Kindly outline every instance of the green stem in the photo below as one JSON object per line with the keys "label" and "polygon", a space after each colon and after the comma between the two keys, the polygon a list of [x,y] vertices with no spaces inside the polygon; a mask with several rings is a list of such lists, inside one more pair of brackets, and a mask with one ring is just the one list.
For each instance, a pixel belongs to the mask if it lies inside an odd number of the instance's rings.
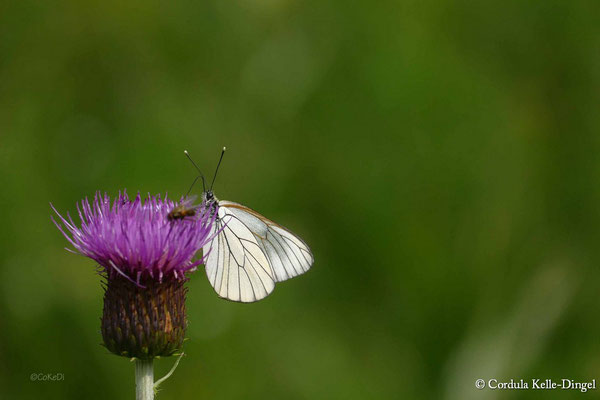
{"label": "green stem", "polygon": [[154,396],[154,385],[153,360],[144,360],[136,359],[135,362],[136,395],[136,400],[153,400]]}

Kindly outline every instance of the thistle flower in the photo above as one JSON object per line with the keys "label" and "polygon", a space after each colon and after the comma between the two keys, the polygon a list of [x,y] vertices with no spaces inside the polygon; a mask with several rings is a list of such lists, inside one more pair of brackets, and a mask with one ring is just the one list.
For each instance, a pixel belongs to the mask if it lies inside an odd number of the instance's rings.
{"label": "thistle flower", "polygon": [[132,201],[124,191],[111,203],[109,195],[97,192],[91,205],[86,197],[77,208],[81,223],[78,227],[69,214],[65,218],[51,205],[61,222],[53,221],[74,248],[73,252],[92,258],[100,265],[100,274],[106,278],[103,314],[101,324],[104,345],[114,354],[146,360],[171,355],[182,347],[186,327],[185,304],[187,273],[194,271],[203,259],[193,260],[194,255],[210,240],[215,214],[211,215],[203,209],[195,215],[181,219],[169,219],[168,214],[176,205],[172,200],[158,196],[148,196],[144,201],[139,193]]}

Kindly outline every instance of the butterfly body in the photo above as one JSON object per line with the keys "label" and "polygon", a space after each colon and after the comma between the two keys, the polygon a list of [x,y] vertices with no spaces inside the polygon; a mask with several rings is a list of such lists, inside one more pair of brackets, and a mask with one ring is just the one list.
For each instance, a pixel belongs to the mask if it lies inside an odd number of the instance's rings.
{"label": "butterfly body", "polygon": [[209,209],[212,217],[217,210],[219,201],[211,190],[209,190],[202,193],[202,202],[204,206],[208,211]]}

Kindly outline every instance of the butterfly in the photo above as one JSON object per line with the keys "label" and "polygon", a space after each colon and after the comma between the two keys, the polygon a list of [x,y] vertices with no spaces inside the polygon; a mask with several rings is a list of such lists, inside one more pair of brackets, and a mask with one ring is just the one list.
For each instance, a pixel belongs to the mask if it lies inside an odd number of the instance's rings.
{"label": "butterfly", "polygon": [[206,257],[205,268],[208,279],[219,297],[238,302],[250,303],[263,299],[273,291],[276,283],[292,278],[309,270],[315,260],[309,247],[303,240],[288,229],[263,216],[257,212],[241,204],[219,199],[214,195],[212,188],[226,148],[224,146],[210,187],[207,191],[204,176],[187,151],[183,151],[198,171],[203,182],[202,206],[212,216],[216,214],[211,242],[203,247],[203,253]]}

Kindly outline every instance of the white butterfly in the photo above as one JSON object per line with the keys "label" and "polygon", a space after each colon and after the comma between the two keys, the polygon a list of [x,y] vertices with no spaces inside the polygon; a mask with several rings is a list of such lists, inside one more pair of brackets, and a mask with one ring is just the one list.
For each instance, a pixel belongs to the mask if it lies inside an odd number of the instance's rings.
{"label": "white butterfly", "polygon": [[[208,255],[205,264],[207,276],[212,286],[220,297],[239,302],[253,302],[263,299],[273,291],[276,282],[280,282],[304,273],[313,265],[314,258],[307,244],[300,238],[284,227],[270,220],[253,210],[240,204],[216,198],[212,191],[213,178],[210,189],[202,193],[202,204],[212,213],[217,212],[213,233],[214,239],[203,248],[203,253]],[[223,148],[215,176],[225,151]],[[185,153],[200,172],[186,151]]]}

